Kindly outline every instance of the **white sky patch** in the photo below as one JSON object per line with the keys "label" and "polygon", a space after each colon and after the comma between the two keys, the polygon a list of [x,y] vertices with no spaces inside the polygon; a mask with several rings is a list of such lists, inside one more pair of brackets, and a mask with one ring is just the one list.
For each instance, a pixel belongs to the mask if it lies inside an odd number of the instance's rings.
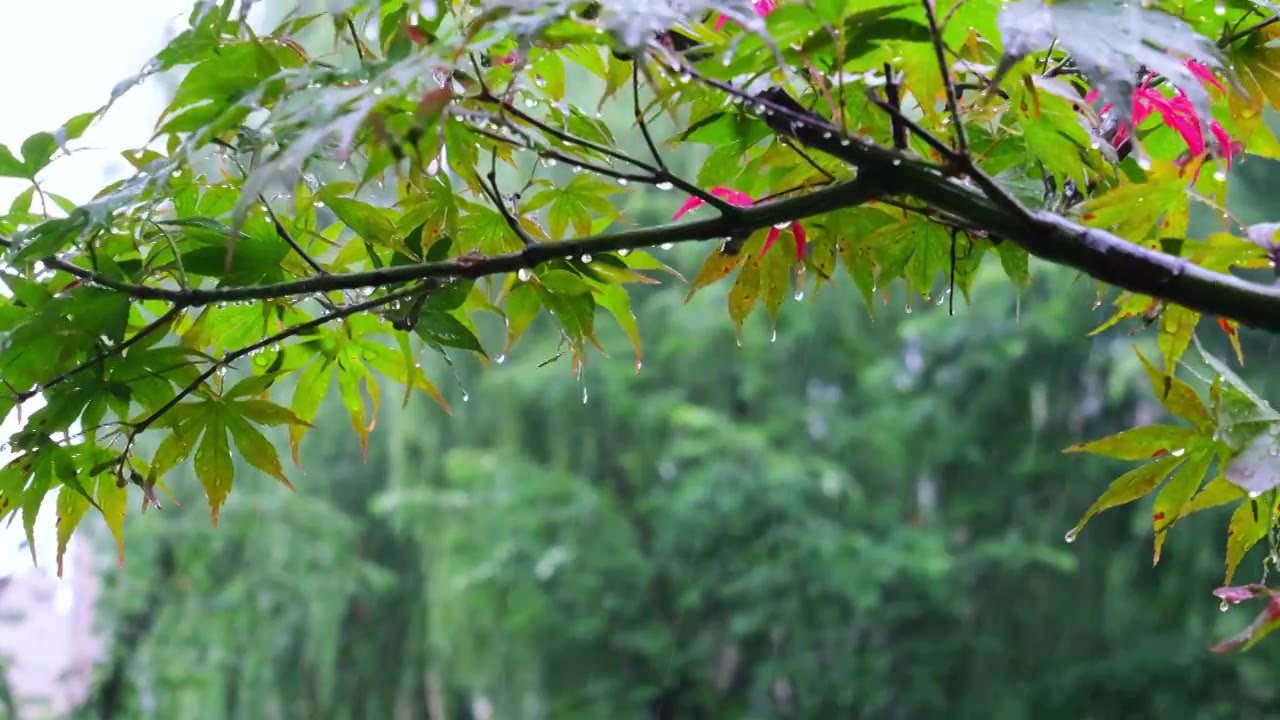
{"label": "white sky patch", "polygon": [[[112,88],[121,80],[135,74],[184,24],[193,0],[130,0],[126,4],[95,0],[45,0],[26,2],[0,0],[0,26],[10,29],[0,47],[0,87],[7,110],[0,114],[0,141],[18,156],[23,139],[38,131],[54,131],[74,115],[98,109],[109,99]],[[42,187],[79,203],[87,201],[106,184],[127,176],[133,169],[120,158],[120,151],[147,144],[165,99],[162,87],[146,82],[128,93],[78,141],[72,143],[73,154],[57,159],[37,177]],[[31,570],[31,552],[22,546],[26,538],[21,519],[0,523],[0,577]],[[54,496],[52,492],[43,505],[35,532],[41,571],[51,574],[55,571]],[[0,177],[0,211],[6,210],[14,197],[29,186],[25,181]],[[6,441],[19,427],[16,410],[0,424],[0,439]],[[69,582],[56,600],[59,607],[70,605]],[[24,418],[39,407],[37,400],[23,408]],[[0,462],[7,462],[13,454],[0,451]]]}

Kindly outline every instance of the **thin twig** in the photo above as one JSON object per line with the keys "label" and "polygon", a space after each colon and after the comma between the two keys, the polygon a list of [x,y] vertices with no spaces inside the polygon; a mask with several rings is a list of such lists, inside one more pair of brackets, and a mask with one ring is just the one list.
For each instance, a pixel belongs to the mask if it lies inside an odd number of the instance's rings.
{"label": "thin twig", "polygon": [[273,224],[277,235],[285,241],[301,258],[311,268],[319,275],[325,275],[329,273],[318,262],[309,255],[283,225],[265,197],[259,194],[259,199],[266,214]]}
{"label": "thin twig", "polygon": [[1218,46],[1224,48],[1239,40],[1244,38],[1280,21],[1280,14],[1277,14],[1263,20],[1249,27],[1231,34],[1218,41]]}
{"label": "thin twig", "polygon": [[519,219],[514,216],[502,196],[497,183],[497,175],[496,168],[497,152],[491,152],[491,168],[486,175],[489,184],[480,183],[482,189],[485,193],[496,206],[506,222],[521,241],[525,247],[533,246],[535,242],[520,224]]}
{"label": "thin twig", "polygon": [[[885,77],[885,94],[888,102],[896,111],[890,114],[891,134],[894,149],[901,151],[907,150],[907,134],[904,126],[899,119],[900,115],[901,101],[898,83],[891,65],[887,61],[883,66]],[[869,94],[872,89],[868,88]]]}
{"label": "thin twig", "polygon": [[955,88],[946,58],[946,52],[941,32],[937,22],[932,0],[922,0],[930,30],[931,37],[939,69],[943,81],[949,111],[952,117],[956,142],[956,151],[961,155],[967,157],[969,152],[967,140],[962,117],[960,112]]}
{"label": "thin twig", "polygon": [[633,62],[632,81],[633,107],[634,119],[639,127],[644,140],[660,172],[664,174],[671,174],[649,132],[645,115],[641,108],[639,86],[640,62]]}
{"label": "thin twig", "polygon": [[820,173],[829,181],[836,181],[835,175],[820,165],[807,153],[800,147],[787,138],[780,138],[784,144],[795,152],[810,166]]}

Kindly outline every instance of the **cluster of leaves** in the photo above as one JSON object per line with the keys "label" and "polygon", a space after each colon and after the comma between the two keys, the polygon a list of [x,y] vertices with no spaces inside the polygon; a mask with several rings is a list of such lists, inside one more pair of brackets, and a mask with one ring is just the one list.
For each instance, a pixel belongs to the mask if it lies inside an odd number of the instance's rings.
{"label": "cluster of leaves", "polygon": [[[646,250],[689,240],[714,244],[689,293],[733,276],[727,311],[739,329],[761,303],[775,324],[786,301],[848,272],[866,299],[897,280],[919,296],[969,291],[980,263],[993,254],[1016,286],[1030,283],[1029,254],[1080,269],[1120,291],[1111,325],[1127,318],[1158,326],[1163,367],[1150,366],[1158,396],[1177,413],[1195,407],[1175,372],[1205,314],[1234,339],[1242,322],[1280,330],[1280,292],[1230,275],[1232,269],[1270,268],[1278,251],[1272,226],[1245,228],[1221,212],[1228,191],[1224,165],[1240,152],[1280,158],[1280,145],[1263,123],[1264,107],[1280,108],[1276,14],[1262,0],[1059,0],[735,2],[341,2],[262,32],[245,21],[250,2],[198,2],[185,29],[138,75],[119,84],[111,100],[156,71],[186,70],[148,148],[125,153],[137,173],[78,205],[43,188],[39,174],[111,105],[0,151],[0,174],[32,183],[0,219],[9,295],[0,306],[0,377],[5,411],[41,397],[10,444],[16,456],[0,473],[0,517],[21,515],[30,534],[39,505],[56,492],[59,554],[84,513],[97,508],[118,535],[131,482],[147,507],[168,470],[191,458],[215,520],[234,483],[232,452],[287,485],[283,464],[261,427],[287,426],[294,453],[333,382],[364,444],[380,401],[375,373],[444,401],[418,361],[423,350],[489,359],[480,327],[486,314],[503,322],[501,359],[541,314],[557,323],[575,371],[595,348],[597,312],[603,308],[642,351],[627,287],[668,269]],[[1141,495],[1178,470],[1156,506],[1169,518],[1215,504],[1194,494],[1215,453],[1223,466],[1222,495],[1273,491],[1262,480],[1268,454],[1230,434],[1238,426],[1202,409],[1195,431],[1133,430],[1170,453],[1109,490],[1090,513]],[[615,199],[630,183],[677,191],[715,215],[656,227],[631,228]],[[1237,419],[1243,397],[1265,408],[1215,360],[1214,407]],[[1199,242],[1184,238],[1193,204],[1221,213],[1222,230]],[[663,155],[687,145],[710,148],[695,178],[673,173]],[[1272,526],[1269,511],[1248,513],[1253,542],[1232,541],[1228,568]],[[599,88],[593,106],[576,101],[578,86]],[[1125,458],[1139,453],[1128,438],[1111,442]],[[611,124],[603,111],[626,105],[625,121]]]}

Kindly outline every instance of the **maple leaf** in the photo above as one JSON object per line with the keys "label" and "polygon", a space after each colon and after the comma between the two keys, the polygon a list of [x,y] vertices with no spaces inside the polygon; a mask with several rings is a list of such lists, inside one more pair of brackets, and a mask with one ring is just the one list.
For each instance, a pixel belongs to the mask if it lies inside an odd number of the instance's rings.
{"label": "maple leaf", "polygon": [[[1198,158],[1205,155],[1208,148],[1203,128],[1207,124],[1210,133],[1217,142],[1217,154],[1224,159],[1229,169],[1240,145],[1232,139],[1218,121],[1210,118],[1208,123],[1203,122],[1191,100],[1182,89],[1176,87],[1173,97],[1167,96],[1151,84],[1157,73],[1147,73],[1132,95],[1132,123],[1127,126],[1123,121],[1111,142],[1116,148],[1132,136],[1132,130],[1153,114],[1160,114],[1163,124],[1177,132],[1187,146],[1192,158]],[[1183,60],[1185,66],[1207,91],[1211,87],[1222,90],[1223,86],[1210,69],[1196,60]],[[1086,102],[1094,102],[1099,96],[1098,90],[1092,88],[1086,96]],[[1112,109],[1112,104],[1102,106],[1100,113],[1106,113]]]}
{"label": "maple leaf", "polygon": [[[746,193],[718,185],[710,190],[711,194],[723,199],[732,205],[739,207],[749,207],[754,204],[754,200]],[[803,258],[807,247],[807,233],[800,221],[791,221],[790,226],[795,239],[797,258]],[[681,206],[673,216],[672,221],[677,220],[688,212],[704,204],[704,199],[697,197],[691,197]],[[761,252],[762,257],[769,250],[780,234],[781,230],[778,226],[773,226],[770,230]]]}
{"label": "maple leaf", "polygon": [[[753,5],[758,16],[763,17],[767,15],[777,8],[777,0],[754,0]],[[723,15],[720,15],[716,24],[715,29],[717,32],[721,31],[728,18]]]}

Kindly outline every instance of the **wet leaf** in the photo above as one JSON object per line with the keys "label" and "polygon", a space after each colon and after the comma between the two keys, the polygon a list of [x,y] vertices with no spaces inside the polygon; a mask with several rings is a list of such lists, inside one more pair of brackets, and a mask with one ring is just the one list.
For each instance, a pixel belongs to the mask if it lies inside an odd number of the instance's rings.
{"label": "wet leaf", "polygon": [[1117,478],[1090,507],[1081,519],[1067,536],[1073,540],[1092,517],[1103,511],[1129,503],[1142,497],[1154,490],[1169,474],[1173,469],[1183,462],[1183,457],[1165,457],[1137,468]]}
{"label": "wet leaf", "polygon": [[686,303],[698,291],[727,277],[743,260],[744,253],[728,254],[716,250],[709,255],[691,284],[690,289],[686,297]]}
{"label": "wet leaf", "polygon": [[[291,408],[298,418],[308,423],[314,420],[323,399],[330,386],[332,373],[330,361],[322,358],[314,361],[303,369],[297,378],[291,402]],[[300,451],[300,444],[308,426],[299,424],[292,424],[288,429],[294,464],[301,468]]]}
{"label": "wet leaf", "polygon": [[1168,411],[1177,417],[1193,422],[1201,433],[1212,427],[1213,421],[1208,409],[1192,387],[1175,376],[1163,374],[1135,346],[1134,350],[1147,372],[1154,394]]}
{"label": "wet leaf", "polygon": [[1247,650],[1251,648],[1263,638],[1273,632],[1280,627],[1280,597],[1273,594],[1267,596],[1268,600],[1264,608],[1247,627],[1238,633],[1214,645],[1212,651],[1216,653],[1222,653]]}
{"label": "wet leaf", "polygon": [[631,300],[625,289],[616,285],[611,285],[606,287],[596,297],[598,304],[610,312],[631,341],[635,349],[637,373],[642,363],[642,354],[640,334],[636,317],[631,307]]}
{"label": "wet leaf", "polygon": [[1193,334],[1200,318],[1200,314],[1177,305],[1166,305],[1161,314],[1160,327],[1157,343],[1165,361],[1165,374],[1172,376],[1176,371],[1177,363],[1190,345]]}
{"label": "wet leaf", "polygon": [[210,509],[212,522],[216,526],[221,508],[230,493],[234,478],[234,467],[224,419],[224,410],[216,404],[209,403],[204,416],[204,432],[194,458],[194,467],[196,476],[204,488]]}
{"label": "wet leaf", "polygon": [[752,258],[743,264],[733,285],[728,294],[728,305],[729,315],[734,324],[738,341],[741,342],[744,322],[754,309],[760,294],[760,259]]}
{"label": "wet leaf", "polygon": [[1271,495],[1267,495],[1265,499],[1247,499],[1237,506],[1231,517],[1227,532],[1226,557],[1226,569],[1223,584],[1229,585],[1240,562],[1248,551],[1264,537],[1275,520],[1271,505],[1275,502]]}
{"label": "wet leaf", "polygon": [[111,473],[104,473],[98,476],[96,497],[102,516],[116,543],[117,547],[119,567],[123,568],[125,563],[123,525],[127,510],[128,494],[128,485]]}
{"label": "wet leaf", "polygon": [[1128,430],[1100,439],[1071,446],[1063,451],[1069,453],[1086,453],[1124,460],[1142,460],[1188,448],[1200,441],[1200,437],[1195,431],[1181,427],[1165,425],[1149,425]]}
{"label": "wet leaf", "polygon": [[1176,521],[1182,517],[1186,507],[1203,482],[1214,457],[1213,452],[1209,449],[1203,449],[1188,456],[1185,463],[1174,473],[1156,496],[1152,515],[1154,530],[1153,566],[1159,563],[1163,543],[1168,532]]}
{"label": "wet leaf", "polygon": [[243,418],[229,413],[226,417],[226,424],[231,433],[237,451],[249,464],[273,477],[291,490],[296,489],[284,474],[279,455],[270,440]]}
{"label": "wet leaf", "polygon": [[1224,474],[1227,479],[1253,497],[1280,486],[1280,423],[1270,424],[1265,432],[1261,432],[1243,448],[1234,455],[1224,468]]}
{"label": "wet leaf", "polygon": [[91,506],[88,500],[84,498],[82,493],[65,485],[59,492],[57,499],[56,521],[57,525],[57,546],[56,559],[57,577],[62,578],[64,569],[64,558],[70,540],[77,526]]}

